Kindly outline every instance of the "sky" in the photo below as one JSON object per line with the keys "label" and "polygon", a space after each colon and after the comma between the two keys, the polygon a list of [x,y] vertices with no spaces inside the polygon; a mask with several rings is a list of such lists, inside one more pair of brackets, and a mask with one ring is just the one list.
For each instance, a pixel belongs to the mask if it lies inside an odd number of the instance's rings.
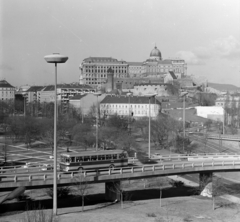
{"label": "sky", "polygon": [[240,86],[240,0],[234,0],[99,0],[0,0],[0,79],[6,79],[12,86],[31,85],[46,85],[54,83],[54,65],[45,62],[44,56],[54,53],[58,53],[70,57],[66,63],[58,65],[58,83],[65,83],[78,82],[80,73],[79,66],[86,57],[111,57],[129,62],[142,62],[149,58],[151,50],[156,45],[161,52],[163,59],[174,58],[186,59],[187,67],[187,74],[216,83],[226,83]]}

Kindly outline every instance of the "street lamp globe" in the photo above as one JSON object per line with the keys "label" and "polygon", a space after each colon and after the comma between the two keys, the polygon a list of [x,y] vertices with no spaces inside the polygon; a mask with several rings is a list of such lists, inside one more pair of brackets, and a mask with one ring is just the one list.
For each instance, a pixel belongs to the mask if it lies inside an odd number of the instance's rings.
{"label": "street lamp globe", "polygon": [[53,54],[45,56],[44,55],[44,60],[45,58],[46,62],[51,63],[65,63],[68,59],[68,57],[63,55],[61,55],[58,53],[53,53]]}

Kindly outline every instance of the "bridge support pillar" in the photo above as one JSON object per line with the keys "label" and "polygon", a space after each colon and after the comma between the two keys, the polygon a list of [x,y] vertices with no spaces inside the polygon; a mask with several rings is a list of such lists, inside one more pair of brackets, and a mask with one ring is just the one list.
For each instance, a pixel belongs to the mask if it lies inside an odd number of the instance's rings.
{"label": "bridge support pillar", "polygon": [[200,190],[203,190],[205,187],[209,182],[212,182],[212,178],[213,174],[212,172],[203,172],[199,174],[199,186]]}
{"label": "bridge support pillar", "polygon": [[120,183],[122,182],[118,181],[115,181],[111,182],[106,182],[105,185],[105,198],[107,201],[111,201],[120,200],[120,190],[121,188]]}

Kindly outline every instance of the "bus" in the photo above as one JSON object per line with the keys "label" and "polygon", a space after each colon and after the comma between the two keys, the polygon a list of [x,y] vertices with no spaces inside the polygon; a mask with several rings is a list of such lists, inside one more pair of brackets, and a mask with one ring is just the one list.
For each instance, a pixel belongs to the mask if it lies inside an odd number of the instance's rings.
{"label": "bus", "polygon": [[60,170],[65,172],[72,171],[77,171],[90,170],[104,168],[114,169],[116,167],[123,167],[128,165],[128,155],[126,151],[120,150],[102,150],[98,151],[85,151],[77,153],[61,153],[60,160]]}

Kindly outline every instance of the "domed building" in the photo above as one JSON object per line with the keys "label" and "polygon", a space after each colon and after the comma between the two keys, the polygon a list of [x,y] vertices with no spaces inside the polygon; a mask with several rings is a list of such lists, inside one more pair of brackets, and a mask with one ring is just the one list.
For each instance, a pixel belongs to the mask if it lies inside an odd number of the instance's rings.
{"label": "domed building", "polygon": [[182,78],[186,73],[187,66],[186,65],[185,61],[181,59],[168,59],[162,60],[162,55],[160,50],[159,50],[156,45],[150,52],[150,56],[146,61],[142,62],[128,62],[129,66],[129,76],[135,78],[142,78],[140,77],[149,78],[163,78],[171,72],[173,72],[177,78]]}
{"label": "domed building", "polygon": [[150,60],[157,60],[158,61],[162,60],[161,52],[158,50],[156,46],[155,46],[153,50],[151,51],[150,56]]}
{"label": "domed building", "polygon": [[108,79],[107,76],[108,75],[107,71],[110,67],[113,71],[113,77],[115,81],[122,82],[124,86],[131,85],[139,79],[143,79],[151,81],[161,82],[165,82],[166,77],[169,76],[169,72],[173,73],[176,78],[179,79],[186,75],[187,69],[187,65],[184,60],[179,58],[169,59],[162,59],[162,54],[160,50],[155,46],[150,52],[150,57],[144,61],[140,62],[133,62],[119,61],[111,57],[91,57],[84,59],[80,66],[81,73],[79,79],[80,84],[86,84],[99,89],[106,84]]}

